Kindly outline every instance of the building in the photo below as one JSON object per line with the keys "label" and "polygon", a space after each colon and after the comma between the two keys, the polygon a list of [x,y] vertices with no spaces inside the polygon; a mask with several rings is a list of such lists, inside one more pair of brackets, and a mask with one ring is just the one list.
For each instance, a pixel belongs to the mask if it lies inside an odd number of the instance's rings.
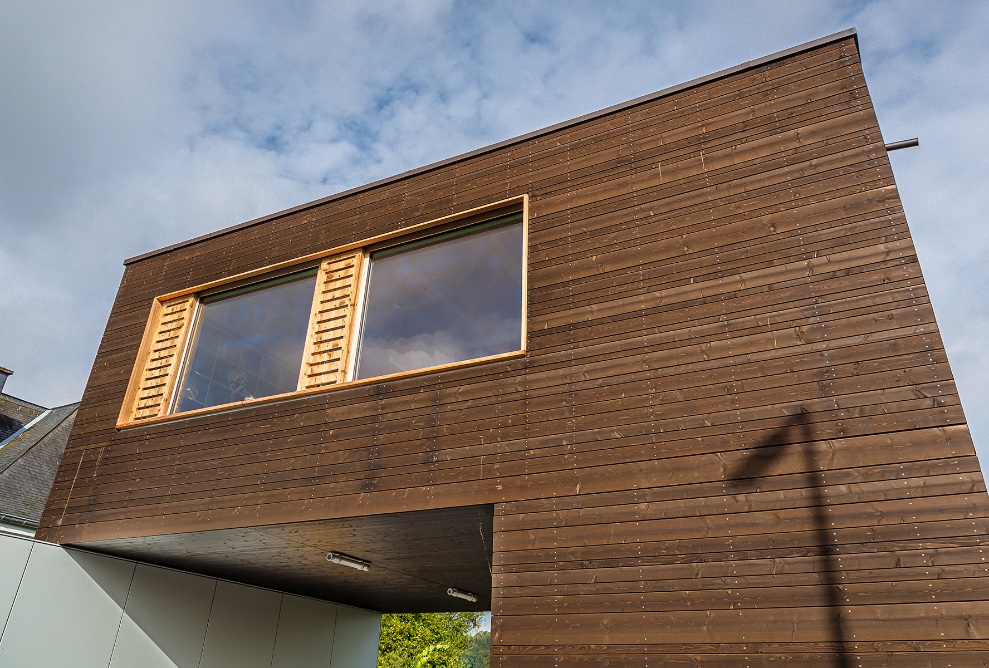
{"label": "building", "polygon": [[506,142],[130,259],[37,536],[47,541],[379,611],[492,609],[492,666],[786,663],[790,665],[983,665],[987,653],[986,492],[862,73],[854,31],[847,31]]}
{"label": "building", "polygon": [[47,409],[1,391],[11,371],[0,366],[0,665],[12,668],[44,666],[170,668],[262,665],[271,668],[299,668],[311,666],[372,666],[375,662],[380,614],[267,589],[47,543],[33,539],[79,404]]}
{"label": "building", "polygon": [[0,366],[0,528],[33,535],[38,525],[75,417],[78,403],[52,408],[46,408],[2,392],[6,381],[13,372]]}

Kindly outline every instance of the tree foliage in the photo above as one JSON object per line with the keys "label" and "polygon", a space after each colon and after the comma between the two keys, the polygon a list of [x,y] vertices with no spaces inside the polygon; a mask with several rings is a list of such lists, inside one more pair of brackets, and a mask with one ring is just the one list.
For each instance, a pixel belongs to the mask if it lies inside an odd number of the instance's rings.
{"label": "tree foliage", "polygon": [[471,633],[480,625],[482,613],[476,612],[387,614],[382,616],[381,636],[379,644],[378,663],[379,668],[463,668],[472,639]]}
{"label": "tree foliage", "polygon": [[484,631],[476,633],[472,636],[466,653],[463,658],[463,665],[467,668],[490,668],[490,632]]}

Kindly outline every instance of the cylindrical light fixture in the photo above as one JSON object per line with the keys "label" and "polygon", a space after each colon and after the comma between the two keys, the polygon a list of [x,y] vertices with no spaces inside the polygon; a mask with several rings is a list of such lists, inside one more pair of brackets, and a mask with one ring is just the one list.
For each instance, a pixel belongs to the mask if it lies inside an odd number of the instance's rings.
{"label": "cylindrical light fixture", "polygon": [[447,593],[450,596],[466,600],[472,602],[477,602],[477,595],[469,592],[464,591],[454,588],[448,588]]}
{"label": "cylindrical light fixture", "polygon": [[343,554],[338,552],[329,552],[326,556],[327,561],[356,569],[362,571],[368,571],[371,566],[370,562]]}

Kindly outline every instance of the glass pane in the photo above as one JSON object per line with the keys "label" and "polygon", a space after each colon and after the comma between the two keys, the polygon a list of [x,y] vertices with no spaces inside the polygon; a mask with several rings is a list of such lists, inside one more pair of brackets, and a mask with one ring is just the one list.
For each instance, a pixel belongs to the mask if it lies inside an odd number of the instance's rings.
{"label": "glass pane", "polygon": [[519,350],[521,345],[523,227],[519,216],[508,223],[492,227],[487,225],[372,254],[368,287],[365,298],[364,317],[355,378],[368,378]]}
{"label": "glass pane", "polygon": [[296,275],[204,299],[180,384],[174,412],[181,412],[293,391],[297,388],[316,279],[313,271],[300,276]]}

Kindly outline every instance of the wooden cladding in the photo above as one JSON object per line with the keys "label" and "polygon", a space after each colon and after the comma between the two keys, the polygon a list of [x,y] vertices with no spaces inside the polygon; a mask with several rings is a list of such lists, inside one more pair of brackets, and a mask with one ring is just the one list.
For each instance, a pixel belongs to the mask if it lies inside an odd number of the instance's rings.
{"label": "wooden cladding", "polygon": [[[101,551],[161,561],[171,550],[179,567],[206,572],[228,568],[257,584],[281,587],[308,577],[321,524],[435,509],[494,504],[492,563],[492,666],[687,665],[983,665],[988,652],[989,500],[866,88],[854,39],[845,37],[659,97],[134,262],[129,265],[38,534],[57,543],[97,543]],[[484,207],[527,192],[526,355],[423,375],[337,383],[274,402],[115,432],[112,419],[123,395],[121,367],[133,363],[151,299],[203,283],[259,276],[275,263],[321,262],[320,286],[361,267],[342,258],[382,237],[396,238],[468,207]],[[337,378],[351,343],[326,331],[324,376]],[[384,564],[394,538],[382,530],[354,555]],[[327,321],[353,307],[353,292],[326,290]]]}
{"label": "wooden cladding", "polygon": [[178,369],[191,325],[196,301],[191,295],[162,302],[155,300],[145,337],[131,383],[130,401],[125,403],[120,420],[126,422],[138,422],[163,415],[167,412]]}
{"label": "wooden cladding", "polygon": [[343,382],[346,378],[350,347],[354,335],[353,318],[355,314],[360,274],[363,264],[364,254],[360,249],[325,259],[320,265],[303,363],[299,384],[299,389],[314,389]]}

